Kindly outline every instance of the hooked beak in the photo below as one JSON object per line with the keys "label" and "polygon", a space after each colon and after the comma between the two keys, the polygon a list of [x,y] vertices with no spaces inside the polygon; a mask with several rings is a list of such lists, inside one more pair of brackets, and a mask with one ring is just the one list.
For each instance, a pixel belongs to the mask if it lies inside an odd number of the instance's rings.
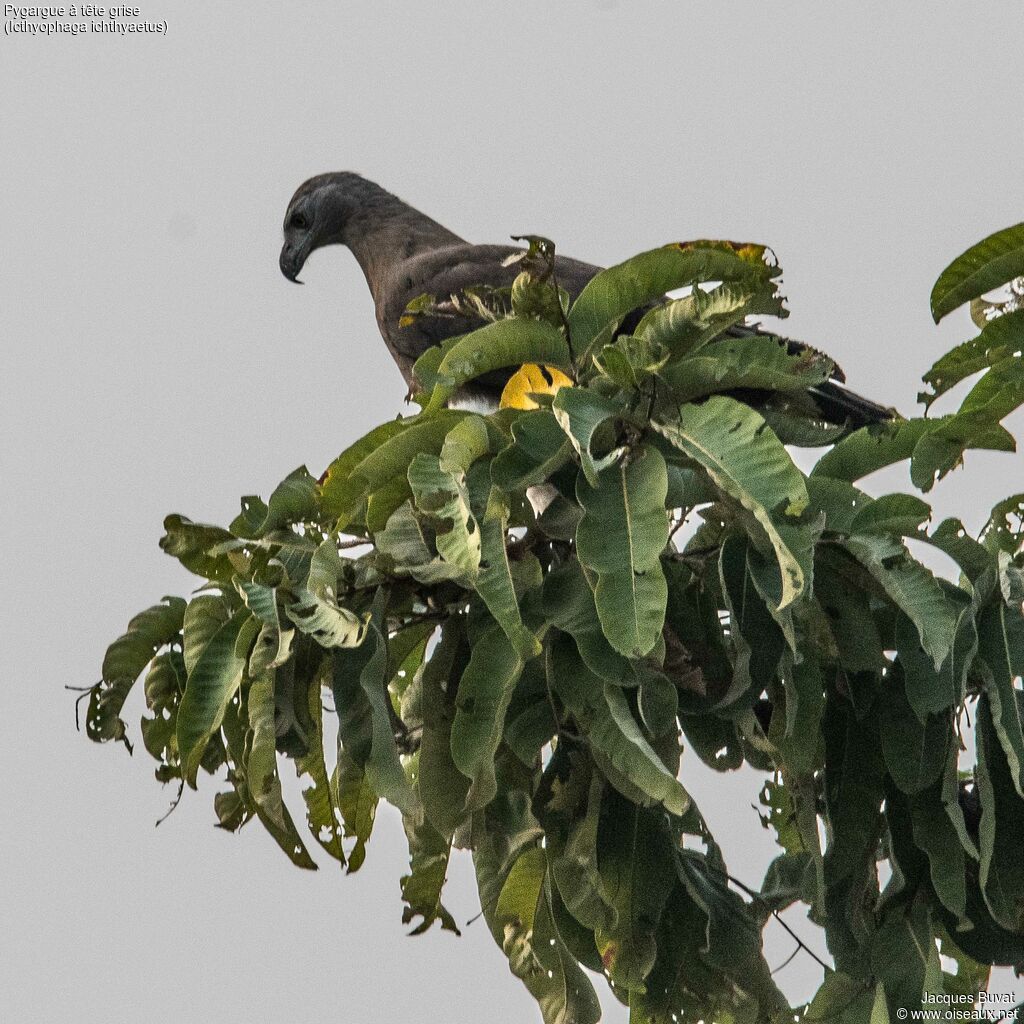
{"label": "hooked beak", "polygon": [[311,249],[310,242],[308,238],[297,244],[290,241],[285,242],[280,253],[279,264],[283,276],[294,283],[303,284],[297,278],[302,269]]}

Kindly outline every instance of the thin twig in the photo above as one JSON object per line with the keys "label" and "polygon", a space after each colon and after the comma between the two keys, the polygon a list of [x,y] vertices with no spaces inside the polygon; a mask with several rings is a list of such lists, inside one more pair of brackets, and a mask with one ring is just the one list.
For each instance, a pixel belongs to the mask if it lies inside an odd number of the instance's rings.
{"label": "thin twig", "polygon": [[[826,971],[833,969],[818,956],[794,931],[782,918],[779,911],[772,907],[771,914],[775,919],[798,945],[802,949],[816,961]],[[742,890],[755,901],[764,904],[768,903],[761,894],[730,874],[719,869],[711,868],[719,871],[730,882]]]}
{"label": "thin twig", "polygon": [[791,954],[780,964],[769,972],[772,976],[781,971],[790,964],[793,960],[801,951],[801,946],[797,944]]}
{"label": "thin twig", "polygon": [[178,791],[167,812],[155,822],[155,827],[159,827],[177,808],[182,798],[184,787],[184,779],[182,778],[179,783]]}
{"label": "thin twig", "polygon": [[76,731],[81,732],[79,717],[79,708],[82,701],[87,699],[91,696],[92,692],[99,683],[92,686],[84,687],[77,687],[65,685],[65,690],[79,693],[81,695],[75,699],[75,719]]}

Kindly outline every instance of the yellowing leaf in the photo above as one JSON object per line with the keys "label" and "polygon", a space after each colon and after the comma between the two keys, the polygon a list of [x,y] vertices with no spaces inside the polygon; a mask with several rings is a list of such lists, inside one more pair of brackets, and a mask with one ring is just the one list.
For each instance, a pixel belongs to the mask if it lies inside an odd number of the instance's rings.
{"label": "yellowing leaf", "polygon": [[572,380],[565,374],[554,366],[526,363],[510,379],[504,388],[500,401],[500,408],[537,409],[540,404],[531,396],[540,394],[555,395],[563,386],[572,386]]}

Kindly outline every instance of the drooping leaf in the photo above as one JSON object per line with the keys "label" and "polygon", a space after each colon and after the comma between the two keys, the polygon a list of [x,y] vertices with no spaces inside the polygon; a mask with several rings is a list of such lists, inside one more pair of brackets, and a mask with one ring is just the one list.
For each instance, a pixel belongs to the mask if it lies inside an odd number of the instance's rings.
{"label": "drooping leaf", "polygon": [[177,740],[185,780],[195,789],[197,771],[207,742],[220,726],[229,703],[240,685],[248,651],[241,653],[235,647],[244,624],[253,624],[253,641],[255,637],[255,622],[247,610],[238,612],[216,630],[189,671],[185,692],[182,698],[177,719]]}
{"label": "drooping leaf", "polygon": [[378,797],[367,779],[364,769],[355,763],[347,751],[339,745],[337,762],[331,784],[337,805],[342,815],[346,838],[354,838],[355,842],[348,853],[347,873],[357,872],[365,861],[366,847],[374,825]]}
{"label": "drooping leaf", "polygon": [[120,717],[121,711],[135,681],[160,648],[176,640],[182,629],[186,602],[180,598],[166,597],[159,603],[133,617],[124,633],[108,647],[103,660],[101,680],[91,691],[86,719],[87,736],[94,741],[125,740],[125,724]]}
{"label": "drooping leaf", "polygon": [[[410,934],[417,935],[427,931],[435,921],[439,921],[443,930],[461,934],[452,916],[441,902],[441,894],[446,878],[451,850],[451,837],[443,837],[426,818],[421,807],[415,814],[404,816],[403,822],[410,850],[410,873],[401,879],[402,897],[406,905],[402,917],[403,923],[408,924],[420,918]],[[409,774],[418,774],[417,758],[413,757],[409,766]]]}
{"label": "drooping leaf", "polygon": [[603,425],[623,415],[625,406],[619,401],[585,389],[563,389],[552,404],[552,413],[579,456],[581,465],[589,483],[596,487],[600,473],[621,457],[621,448],[613,448],[601,457],[595,457],[592,449],[595,439]]}
{"label": "drooping leaf", "polygon": [[456,715],[456,697],[460,679],[468,662],[469,653],[464,634],[464,625],[460,618],[451,618],[442,627],[440,640],[423,667],[422,678],[423,731],[420,748],[420,770],[419,789],[427,818],[442,835],[450,837],[466,818],[465,807],[470,781],[457,767],[452,754],[452,728]]}
{"label": "drooping leaf", "polygon": [[715,704],[716,709],[730,707],[746,695],[752,699],[769,685],[777,669],[784,645],[784,638],[763,598],[754,585],[748,566],[749,542],[738,537],[731,537],[722,545],[719,561],[719,570],[724,601],[729,613],[729,639],[733,654],[731,685]]}
{"label": "drooping leaf", "polygon": [[471,782],[466,799],[466,810],[478,809],[489,803],[496,791],[494,756],[502,735],[505,714],[524,663],[499,625],[495,622],[474,643],[470,660],[459,683],[455,717],[451,727],[451,751],[455,765]]}
{"label": "drooping leaf", "polygon": [[166,553],[176,558],[187,569],[199,577],[211,580],[228,581],[236,570],[227,554],[219,552],[218,548],[223,544],[234,545],[235,539],[230,532],[219,527],[195,523],[186,517],[174,514],[164,518],[164,535],[160,541],[160,547]]}
{"label": "drooping leaf", "polygon": [[294,761],[297,774],[308,778],[308,784],[303,790],[308,825],[311,833],[322,848],[342,866],[346,864],[342,841],[344,817],[340,808],[337,788],[329,777],[325,760],[322,695],[323,673],[318,669],[313,684],[308,687],[307,707],[308,717],[314,728],[308,736],[307,753]]}
{"label": "drooping leaf", "polygon": [[543,607],[545,615],[553,625],[572,636],[588,669],[606,681],[627,684],[633,680],[633,671],[628,659],[616,651],[606,639],[597,616],[593,592],[588,584],[578,560],[572,559],[545,575],[543,587]]}
{"label": "drooping leaf", "polygon": [[659,558],[668,538],[668,521],[665,509],[668,482],[664,459],[654,447],[645,446],[636,450],[629,460],[600,472],[597,486],[591,486],[582,476],[577,483],[577,497],[585,513],[577,531],[577,551],[582,566],[597,577],[594,594],[597,611],[605,637],[618,652],[628,657],[642,657],[650,652],[662,632],[667,601],[667,587]]}
{"label": "drooping leaf", "polygon": [[394,711],[387,691],[388,675],[387,671],[388,657],[386,641],[377,623],[371,621],[365,645],[355,649],[334,649],[332,686],[339,723],[340,740],[356,765],[364,770],[367,782],[374,792],[407,814],[416,812],[417,798],[410,786],[400,761],[393,722]]}
{"label": "drooping leaf", "polygon": [[978,641],[978,652],[987,669],[985,684],[992,727],[1002,748],[1013,783],[1019,795],[1024,799],[1024,707],[1021,702],[1019,682],[1024,674],[1024,617],[1019,608],[1012,609],[1001,605],[986,608],[979,622]]}
{"label": "drooping leaf", "polygon": [[[959,804],[954,809],[946,798],[947,788],[944,778],[912,796],[909,802],[914,841],[928,857],[931,884],[939,900],[956,918],[958,922],[966,923],[966,853],[958,837],[951,813],[959,813]],[[954,779],[956,770],[956,751],[951,749],[947,755],[947,772],[951,758]],[[955,804],[958,787],[953,787],[953,800]]]}
{"label": "drooping leaf", "polygon": [[598,841],[598,866],[604,889],[616,914],[606,928],[597,928],[595,935],[604,968],[616,986],[628,991],[645,992],[645,979],[653,968],[657,955],[655,936],[658,922],[672,887],[674,860],[670,839],[658,813],[632,805],[619,796],[610,793],[601,817]]}
{"label": "drooping leaf", "polygon": [[655,428],[673,444],[703,468],[717,487],[751,514],[774,551],[782,574],[782,609],[795,601],[809,584],[812,569],[810,535],[797,519],[808,505],[809,499],[803,477],[778,439],[766,429],[763,419],[752,409],[730,398],[716,395],[701,405],[681,406],[678,423],[669,424],[654,423]]}
{"label": "drooping leaf", "polygon": [[762,954],[760,930],[742,899],[730,889],[725,874],[709,863],[707,857],[693,851],[677,852],[676,863],[679,878],[690,897],[708,918],[701,956],[705,963],[721,972],[738,988],[756,1001],[759,1014],[769,1019],[789,1011],[788,1002],[772,979],[770,970]]}
{"label": "drooping leaf", "polygon": [[895,783],[904,793],[915,794],[934,784],[940,778],[945,765],[948,746],[952,739],[952,724],[950,714],[928,714],[922,722],[914,712],[907,698],[903,684],[902,671],[892,671],[887,677],[885,691],[886,714],[881,719],[881,739],[882,749],[890,775]]}
{"label": "drooping leaf", "polygon": [[956,623],[956,616],[933,574],[911,556],[903,544],[891,538],[870,534],[860,534],[847,540],[844,546],[873,576],[900,610],[909,617],[917,629],[924,649],[932,659],[937,670],[951,650]]}
{"label": "drooping leaf", "polygon": [[1003,928],[1018,934],[1024,932],[1024,858],[1020,857],[1024,844],[1024,800],[1017,791],[1017,784],[997,737],[988,696],[982,696],[977,703],[977,722],[978,786],[981,804],[981,816],[979,828],[980,868],[980,884],[985,901],[995,921]]}
{"label": "drooping leaf", "polygon": [[245,766],[249,790],[262,823],[278,844],[297,866],[314,870],[316,866],[297,831],[290,813],[285,804],[278,772],[275,739],[275,723],[274,676],[268,673],[252,681],[249,688],[247,704],[251,735],[248,758]]}
{"label": "drooping leaf", "polygon": [[508,511],[503,493],[497,488],[492,488],[481,527],[481,554],[480,571],[475,582],[477,592],[524,661],[539,654],[541,650],[539,641],[523,624],[506,547],[506,535]]}
{"label": "drooping leaf", "polygon": [[648,742],[633,716],[623,691],[618,687],[605,684],[585,667],[568,637],[562,636],[552,641],[547,652],[548,679],[550,684],[590,739],[591,746],[600,751],[614,767],[652,803],[662,803],[672,814],[684,814],[691,801],[686,791]]}

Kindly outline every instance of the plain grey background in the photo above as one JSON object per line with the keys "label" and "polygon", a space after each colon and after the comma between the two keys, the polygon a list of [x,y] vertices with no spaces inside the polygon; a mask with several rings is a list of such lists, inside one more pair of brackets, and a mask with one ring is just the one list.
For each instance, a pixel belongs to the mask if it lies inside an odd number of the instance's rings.
{"label": "plain grey background", "polygon": [[[72,697],[62,687],[94,682],[104,649],[137,610],[193,582],[156,548],[166,512],[226,524],[241,494],[268,491],[300,462],[317,474],[346,443],[401,409],[404,387],[376,332],[370,299],[354,260],[341,249],[314,254],[297,289],[277,272],[280,224],[291,191],[310,173],[351,168],[375,179],[473,241],[500,241],[512,233],[542,232],[575,257],[608,263],[665,241],[718,236],[770,243],[780,256],[793,315],[786,329],[837,356],[855,388],[911,414],[920,375],[937,355],[972,332],[963,312],[936,329],[927,314],[930,284],[949,260],[986,233],[1021,220],[1023,154],[1020,4],[883,3],[477,2],[193,3],[142,0],[142,18],[168,21],[167,37],[4,38],[0,43],[3,372],[2,421],[3,633],[0,1017],[15,1022],[386,1020],[516,1023],[540,1018],[480,921],[453,936],[403,937],[398,882],[406,858],[397,815],[381,812],[365,869],[353,876],[295,870],[256,824],[234,837],[213,828],[211,779],[156,830],[173,792],[155,784],[147,754],[94,746],[74,730]],[[683,770],[740,876],[757,885],[770,844],[757,821],[754,777],[713,777],[688,757]],[[933,495],[940,515],[959,513],[975,528],[994,499],[1022,487],[1021,457],[975,455]],[[452,869],[447,901],[461,922],[477,912],[468,856],[463,854]],[[815,971],[803,956],[778,976],[793,998],[807,996]],[[768,959],[781,963],[792,944],[773,931]],[[797,918],[795,925],[822,952],[822,938]],[[610,1022],[627,1015],[602,991]],[[878,484],[909,489],[902,470]],[[133,739],[142,702],[128,705]]]}

